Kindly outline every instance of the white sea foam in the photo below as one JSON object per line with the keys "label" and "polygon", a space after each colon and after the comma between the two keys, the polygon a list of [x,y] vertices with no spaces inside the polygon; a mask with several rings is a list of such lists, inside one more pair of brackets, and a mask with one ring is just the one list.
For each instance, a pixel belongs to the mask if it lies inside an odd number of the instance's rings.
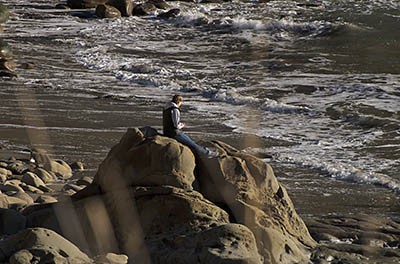
{"label": "white sea foam", "polygon": [[[299,166],[306,167],[311,169],[316,170],[328,175],[333,178],[340,180],[350,181],[352,182],[364,184],[372,184],[381,186],[400,192],[400,181],[392,178],[384,174],[371,171],[367,168],[364,170],[354,167],[351,162],[347,163],[338,159],[335,161],[324,161],[313,156],[309,158],[305,158],[304,155],[300,156],[286,156],[280,155],[278,160],[282,162],[286,162],[295,164]],[[385,166],[389,167],[395,163],[389,161]],[[370,165],[376,169],[376,163]],[[365,166],[365,164],[360,164],[361,166]]]}

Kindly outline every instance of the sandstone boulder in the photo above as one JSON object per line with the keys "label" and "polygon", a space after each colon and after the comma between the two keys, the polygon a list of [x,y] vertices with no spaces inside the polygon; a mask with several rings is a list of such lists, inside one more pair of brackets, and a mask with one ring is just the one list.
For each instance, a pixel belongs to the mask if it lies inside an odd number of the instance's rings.
{"label": "sandstone boulder", "polygon": [[7,179],[7,175],[1,174],[0,175],[0,183],[4,183]]}
{"label": "sandstone boulder", "polygon": [[23,191],[22,187],[20,187],[21,182],[18,180],[9,180],[4,183],[0,184],[0,191],[5,192],[16,192]]}
{"label": "sandstone boulder", "polygon": [[1,3],[0,4],[0,24],[7,22],[7,21],[9,17],[9,12],[7,7]]}
{"label": "sandstone boulder", "polygon": [[[201,194],[195,191],[189,192],[177,188],[164,186],[145,188],[137,187],[133,189],[138,214],[143,232],[145,244],[152,263],[168,264],[181,263],[256,263],[262,263],[262,257],[258,254],[256,242],[253,234],[248,228],[242,225],[229,223],[229,216],[225,211],[203,198]],[[131,236],[134,232],[128,230],[124,233],[127,241],[132,240]]]}
{"label": "sandstone boulder", "polygon": [[0,174],[8,176],[13,174],[12,173],[10,170],[9,170],[5,168],[1,167],[0,168]]}
{"label": "sandstone boulder", "polygon": [[270,165],[251,155],[242,152],[220,141],[215,142],[207,146],[215,148],[222,154],[220,158],[209,159],[200,157],[199,164],[199,181],[201,194],[212,202],[225,204],[230,210],[236,222],[246,225],[254,234],[256,238],[259,252],[265,259],[265,263],[291,263],[306,262],[309,258],[309,249],[315,246],[316,242],[312,239],[305,224],[297,214],[284,186],[280,184],[276,178]]}
{"label": "sandstone boulder", "polygon": [[146,128],[136,129],[129,129],[118,144],[112,148],[105,160],[101,163],[97,172],[94,178],[93,184],[98,185],[105,192],[127,186],[148,186],[169,185],[186,189],[192,189],[192,185],[194,178],[195,159],[193,154],[189,148],[172,139],[157,135],[155,131],[147,131]]}
{"label": "sandstone boulder", "polygon": [[100,18],[117,18],[121,17],[121,15],[120,11],[116,8],[112,6],[108,5],[98,5],[96,8],[96,16]]}
{"label": "sandstone boulder", "polygon": [[34,172],[45,184],[48,183],[53,182],[56,178],[57,177],[53,176],[54,175],[48,172],[42,168],[36,168],[34,171]]}
{"label": "sandstone boulder", "polygon": [[44,204],[50,203],[54,203],[58,201],[57,199],[51,196],[45,195],[40,195],[35,201],[35,203]]}
{"label": "sandstone boulder", "polygon": [[[91,261],[88,256],[79,250],[76,246],[53,231],[42,228],[35,228],[31,229],[29,228],[19,232],[0,241],[0,262],[8,262],[10,258],[18,258],[13,254],[21,254],[20,250],[24,250],[25,254],[30,258],[26,251],[29,251],[32,256],[36,261],[35,263],[90,263]],[[55,260],[60,261],[64,262],[56,262]]]}
{"label": "sandstone boulder", "polygon": [[15,161],[10,163],[7,168],[14,174],[19,175],[21,175],[27,172],[30,168],[31,167],[21,161],[17,160]]}
{"label": "sandstone boulder", "polygon": [[9,208],[9,201],[8,196],[2,193],[0,193],[0,208],[5,208],[5,209]]}
{"label": "sandstone boulder", "polygon": [[45,186],[45,183],[35,174],[31,172],[27,172],[22,176],[21,181],[22,182],[35,187],[38,188]]}
{"label": "sandstone boulder", "polygon": [[197,161],[197,173],[199,184],[199,192],[193,190],[195,159],[190,149],[172,139],[160,136],[151,128],[136,128],[128,130],[117,145],[113,147],[105,159],[100,165],[93,182],[68,200],[25,211],[29,227],[41,226],[55,230],[80,247],[94,253],[117,252],[119,248],[135,263],[259,263],[308,263],[310,256],[310,249],[316,245],[303,222],[297,214],[285,189],[277,180],[271,167],[260,159],[237,150],[222,142],[202,143],[202,145],[218,149],[221,154],[218,158],[209,159],[200,157]]}
{"label": "sandstone boulder", "polygon": [[49,228],[58,232],[80,247],[99,254],[106,252],[117,252],[118,248],[123,250],[134,263],[192,263],[196,262],[205,263],[262,263],[262,257],[258,254],[256,242],[253,234],[248,228],[242,225],[229,223],[229,215],[223,210],[207,200],[199,193],[195,191],[188,191],[170,186],[158,186],[156,187],[134,187],[116,190],[100,195],[91,196],[71,203],[62,202],[26,210],[29,227],[38,226]]}
{"label": "sandstone boulder", "polygon": [[82,163],[83,162],[77,161],[71,164],[70,165],[71,169],[74,171],[84,171],[84,164]]}
{"label": "sandstone boulder", "polygon": [[108,0],[107,5],[113,6],[119,10],[122,16],[127,17],[132,16],[132,12],[135,5],[132,1],[133,0]]}
{"label": "sandstone boulder", "polygon": [[93,181],[93,179],[87,176],[85,176],[81,177],[77,182],[77,185],[82,185],[86,186],[90,185]]}
{"label": "sandstone boulder", "polygon": [[127,264],[128,262],[128,257],[125,255],[110,253],[105,254],[107,255],[100,255],[95,257],[94,260],[96,264]]}
{"label": "sandstone boulder", "polygon": [[49,157],[45,150],[36,148],[31,150],[31,161],[33,161],[38,167],[42,168],[48,172],[52,172],[58,177],[64,180],[69,178],[72,177],[72,170],[70,166],[64,161],[59,159],[53,159]]}

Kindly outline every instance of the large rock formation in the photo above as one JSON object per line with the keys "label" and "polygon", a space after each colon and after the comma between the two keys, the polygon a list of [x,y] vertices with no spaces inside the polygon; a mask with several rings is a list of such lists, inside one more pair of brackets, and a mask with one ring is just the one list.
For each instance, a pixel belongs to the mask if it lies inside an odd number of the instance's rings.
{"label": "large rock formation", "polygon": [[[284,187],[279,184],[270,166],[257,158],[239,151],[221,142],[208,143],[218,149],[222,155],[217,158],[196,160],[189,148],[172,139],[161,136],[153,129],[149,128],[129,129],[118,144],[112,148],[105,160],[101,163],[92,183],[73,196],[72,200],[41,206],[29,206],[23,213],[27,218],[28,227],[40,226],[52,229],[63,235],[86,252],[93,254],[103,254],[120,250],[136,262],[143,263],[291,263],[307,262],[310,254],[308,250],[315,245],[302,220],[296,213]],[[193,190],[195,163],[198,167],[196,176],[199,183],[197,191]]]}
{"label": "large rock formation", "polygon": [[194,175],[195,162],[193,153],[186,147],[174,140],[166,137],[159,136],[156,131],[150,128],[145,128],[139,129],[129,129],[118,144],[112,148],[105,160],[101,163],[94,179],[94,184],[100,186],[106,192],[127,186],[151,186],[168,185],[186,189],[192,189],[192,184],[195,180]]}
{"label": "large rock formation", "polygon": [[284,186],[279,183],[270,165],[253,156],[242,152],[222,142],[217,141],[209,143],[209,147],[217,148],[221,155],[218,159],[199,158],[199,180],[201,193],[208,199],[213,202],[226,205],[230,210],[236,222],[243,224],[250,228],[256,237],[259,251],[265,258],[265,263],[290,263],[303,262],[310,258],[307,249],[317,245],[311,237],[303,221],[297,214]]}

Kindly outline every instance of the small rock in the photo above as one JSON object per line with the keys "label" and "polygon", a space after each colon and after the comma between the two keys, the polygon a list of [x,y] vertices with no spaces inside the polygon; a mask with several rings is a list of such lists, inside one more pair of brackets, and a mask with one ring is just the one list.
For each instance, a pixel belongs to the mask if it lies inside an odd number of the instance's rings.
{"label": "small rock", "polygon": [[8,175],[12,175],[12,172],[9,170],[3,167],[0,167],[0,174]]}
{"label": "small rock", "polygon": [[[28,202],[18,197],[12,196],[8,196],[7,199],[9,203],[8,208],[12,209],[16,209],[27,206],[28,204]],[[32,202],[33,204],[33,199]]]}
{"label": "small rock", "polygon": [[42,195],[38,197],[35,201],[37,203],[44,204],[57,202],[59,201],[55,198],[51,196],[46,195]]}
{"label": "small rock", "polygon": [[149,15],[157,9],[155,5],[151,3],[146,2],[138,5],[133,9],[133,15],[136,16],[145,16]]}
{"label": "small rock", "polygon": [[0,77],[10,78],[11,79],[19,77],[16,75],[18,74],[12,73],[14,72],[0,70]]}
{"label": "small rock", "polygon": [[74,171],[84,171],[84,166],[82,162],[78,161],[76,162],[75,162],[71,164],[70,165],[71,169]]}
{"label": "small rock", "polygon": [[86,186],[90,185],[93,181],[93,179],[87,176],[85,176],[81,178],[77,181],[77,185],[82,185]]}
{"label": "small rock", "polygon": [[108,0],[107,5],[113,6],[119,10],[121,15],[125,17],[133,16],[132,15],[133,8],[136,6],[131,0]]}
{"label": "small rock", "polygon": [[0,175],[0,183],[4,183],[7,179],[7,175],[1,174]]}
{"label": "small rock", "polygon": [[23,182],[29,185],[39,188],[41,186],[45,186],[45,183],[35,174],[31,172],[26,172],[22,177],[21,182]]}
{"label": "small rock", "polygon": [[95,263],[102,264],[127,264],[128,262],[128,257],[125,255],[120,255],[112,253],[107,253],[109,254],[97,256],[94,258],[95,262]]}
{"label": "small rock", "polygon": [[54,192],[54,190],[47,186],[41,186],[37,188],[39,188],[39,189],[46,193]]}
{"label": "small rock", "polygon": [[43,194],[44,192],[38,188],[31,185],[30,185],[25,184],[21,185],[21,188],[26,192],[28,192],[38,194]]}
{"label": "small rock", "polygon": [[8,59],[0,59],[0,70],[3,70],[13,72],[16,70],[17,66],[17,65],[14,60]]}
{"label": "small rock", "polygon": [[56,176],[51,174],[42,168],[36,168],[34,172],[45,184],[48,183],[53,182],[56,178]]}
{"label": "small rock", "polygon": [[68,5],[62,4],[58,4],[54,7],[57,9],[61,9],[70,10],[71,9]]}
{"label": "small rock", "polygon": [[73,190],[75,192],[77,192],[83,189],[84,187],[85,186],[80,186],[73,184],[70,183],[65,185],[64,186],[62,190],[64,191]]}
{"label": "small rock", "polygon": [[8,166],[8,168],[13,174],[22,175],[30,169],[26,164],[19,161],[15,161],[17,162],[10,163]]}
{"label": "small rock", "polygon": [[98,5],[96,9],[96,16],[100,18],[117,18],[121,17],[121,12],[116,8],[112,6],[108,5]]}
{"label": "small rock", "polygon": [[[3,58],[7,59],[12,57],[13,56],[13,52],[11,50],[10,46],[5,42],[0,40],[0,58]],[[1,6],[0,8],[1,10]]]}
{"label": "small rock", "polygon": [[34,69],[36,68],[33,64],[29,63],[21,63],[20,65],[19,63],[19,67],[22,69],[27,69],[25,70]]}
{"label": "small rock", "polygon": [[168,19],[170,18],[174,18],[178,16],[180,12],[180,9],[176,8],[170,10],[167,12],[161,13],[157,16],[160,18]]}
{"label": "small rock", "polygon": [[31,263],[32,259],[33,261],[33,256],[28,250],[24,249],[23,249],[19,251],[18,251],[13,255],[10,257],[9,262],[11,264],[26,264]]}
{"label": "small rock", "polygon": [[[34,203],[34,201],[32,197],[23,191],[21,192],[22,191],[18,192],[17,192],[11,195],[9,195],[9,198],[17,198],[23,201],[25,201],[26,205],[29,205]],[[19,203],[19,201],[16,202]]]}
{"label": "small rock", "polygon": [[9,208],[9,203],[8,196],[4,194],[0,193],[0,208]]}
{"label": "small rock", "polygon": [[8,166],[8,163],[3,161],[0,162],[0,167],[5,168],[9,167]]}
{"label": "small rock", "polygon": [[16,192],[23,191],[23,190],[20,186],[20,184],[15,184],[14,182],[16,181],[21,182],[18,180],[9,180],[2,184],[0,184],[0,191],[5,192]]}

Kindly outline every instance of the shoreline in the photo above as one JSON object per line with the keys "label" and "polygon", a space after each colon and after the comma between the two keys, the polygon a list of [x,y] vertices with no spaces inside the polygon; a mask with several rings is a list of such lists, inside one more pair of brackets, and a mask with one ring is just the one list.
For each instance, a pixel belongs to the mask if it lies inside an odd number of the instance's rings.
{"label": "shoreline", "polygon": [[[3,33],[13,49],[15,60],[21,63],[31,63],[34,69],[17,69],[18,78],[4,81],[1,100],[2,110],[0,133],[2,141],[1,157],[8,158],[11,151],[18,156],[22,149],[37,146],[47,149],[50,154],[70,161],[81,160],[89,170],[88,174],[95,172],[99,164],[104,158],[111,147],[117,143],[120,137],[129,127],[142,126],[151,126],[160,130],[161,122],[161,109],[169,95],[167,91],[158,97],[118,97],[96,89],[99,84],[106,83],[117,91],[120,87],[136,89],[135,85],[118,80],[110,73],[89,69],[75,61],[72,55],[74,51],[71,44],[57,42],[61,38],[75,38],[68,31],[74,29],[74,25],[64,26],[69,36],[62,32],[53,32],[48,36],[31,36],[23,31],[23,25],[17,26],[19,22],[29,23],[33,26],[40,21],[50,19],[51,10],[46,9],[26,21],[12,21],[13,25],[5,24]],[[326,177],[321,172],[306,168],[297,167],[291,164],[281,164],[271,159],[271,163],[279,180],[285,184],[299,213],[305,215],[317,215],[367,213],[389,217],[400,210],[400,197],[395,193],[382,187],[365,184],[355,184]],[[234,133],[231,128],[215,123],[212,117],[202,116],[200,118],[192,113],[185,113],[185,121],[193,127],[188,133],[198,140],[219,139],[243,150],[253,141],[265,148],[277,146],[283,142],[272,142],[267,138],[259,138],[253,135],[243,135]],[[188,99],[194,102],[198,97],[192,93]],[[370,197],[371,190],[380,196]],[[340,193],[345,188],[348,192]],[[10,27],[16,31],[10,32]],[[20,30],[22,36],[17,35]]]}

